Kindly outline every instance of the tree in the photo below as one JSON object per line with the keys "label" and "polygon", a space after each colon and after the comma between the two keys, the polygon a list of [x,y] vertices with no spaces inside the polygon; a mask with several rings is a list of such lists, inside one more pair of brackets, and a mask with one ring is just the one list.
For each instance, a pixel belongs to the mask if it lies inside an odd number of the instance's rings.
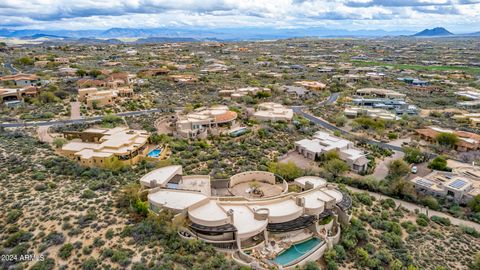
{"label": "tree", "polygon": [[50,92],[42,92],[39,96],[40,103],[41,102],[45,104],[50,103],[54,103],[60,100],[59,99],[59,98],[54,95],[54,93]]}
{"label": "tree", "polygon": [[440,209],[440,206],[436,198],[435,198],[431,196],[426,196],[421,200],[422,204],[423,204],[431,209],[436,210]]}
{"label": "tree", "polygon": [[67,141],[66,139],[62,138],[54,138],[53,140],[53,144],[55,147],[56,148],[61,148]]}
{"label": "tree", "polygon": [[336,178],[349,170],[349,168],[348,164],[343,161],[339,159],[333,159],[326,162],[323,167],[328,173],[332,175],[333,178]]}
{"label": "tree", "polygon": [[320,269],[314,261],[310,261],[302,268],[305,270],[318,270]]}
{"label": "tree", "polygon": [[336,126],[341,127],[342,127],[346,124],[347,120],[347,118],[342,114],[340,114],[335,117],[334,121],[336,125]]}
{"label": "tree", "polygon": [[457,135],[453,133],[441,132],[437,134],[435,138],[437,143],[443,146],[449,147],[452,148],[457,144],[459,140]]}
{"label": "tree", "polygon": [[436,158],[432,160],[432,161],[428,166],[428,168],[435,170],[444,171],[451,171],[451,170],[447,165],[447,161],[445,157],[441,156],[437,156]]}
{"label": "tree", "polygon": [[468,204],[468,205],[473,212],[480,213],[480,195],[476,195]]}
{"label": "tree", "polygon": [[81,69],[77,69],[76,74],[76,75],[80,77],[83,77],[88,74],[87,73],[85,70]]}
{"label": "tree", "polygon": [[28,57],[22,57],[18,59],[17,58],[16,62],[21,65],[32,65],[34,64],[34,60],[32,58]]}
{"label": "tree", "polygon": [[331,150],[326,152],[323,154],[323,158],[326,162],[327,161],[335,159],[340,159],[338,151],[334,150]]}
{"label": "tree", "polygon": [[303,175],[304,171],[300,168],[294,163],[290,161],[286,163],[276,162],[272,162],[268,164],[269,171],[273,173],[277,174],[284,178],[286,180],[293,180]]}
{"label": "tree", "polygon": [[388,166],[389,172],[389,176],[393,177],[394,178],[400,178],[407,175],[410,171],[409,165],[402,160],[401,159],[397,159],[390,162],[390,163]]}
{"label": "tree", "polygon": [[404,160],[409,163],[413,163],[417,164],[422,162],[423,160],[423,155],[420,149],[412,147],[405,147],[403,148],[404,156]]}
{"label": "tree", "polygon": [[101,71],[100,71],[96,69],[89,71],[89,76],[91,76],[95,78],[101,75],[102,74]]}

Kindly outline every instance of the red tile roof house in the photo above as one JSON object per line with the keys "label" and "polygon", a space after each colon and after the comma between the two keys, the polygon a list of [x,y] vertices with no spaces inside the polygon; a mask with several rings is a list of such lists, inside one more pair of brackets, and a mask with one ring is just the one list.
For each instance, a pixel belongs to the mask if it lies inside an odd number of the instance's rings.
{"label": "red tile roof house", "polygon": [[458,136],[459,139],[456,145],[455,149],[462,152],[476,150],[480,149],[480,135],[473,133],[462,131],[457,131],[448,129],[444,129],[437,127],[431,126],[433,127],[429,127],[422,129],[417,129],[416,132],[423,139],[430,142],[435,142],[438,134],[443,133],[452,133]]}
{"label": "red tile roof house", "polygon": [[33,74],[14,74],[16,75],[11,75],[0,77],[0,81],[7,82],[13,82],[15,86],[23,87],[24,86],[35,86],[39,80],[38,76]]}

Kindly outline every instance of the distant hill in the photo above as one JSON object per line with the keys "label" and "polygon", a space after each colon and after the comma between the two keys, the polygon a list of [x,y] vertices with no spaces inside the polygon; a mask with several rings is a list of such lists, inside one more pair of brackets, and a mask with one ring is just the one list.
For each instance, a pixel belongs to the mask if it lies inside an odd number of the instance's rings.
{"label": "distant hill", "polygon": [[189,38],[185,37],[186,38],[176,37],[150,37],[146,38],[141,38],[135,41],[134,43],[142,44],[149,43],[159,43],[178,42],[196,42],[201,41],[201,40],[193,38]]}
{"label": "distant hill", "polygon": [[413,36],[420,37],[428,37],[445,36],[449,36],[454,35],[454,34],[442,27],[435,27],[437,28],[430,29],[426,29],[413,35]]}
{"label": "distant hill", "polygon": [[112,28],[104,30],[51,30],[29,29],[18,30],[8,29],[0,29],[0,37],[11,38],[28,38],[36,35],[54,36],[79,39],[80,38],[103,39],[128,38],[148,39],[139,42],[153,42],[147,38],[154,38],[160,41],[169,41],[165,38],[178,38],[182,41],[188,41],[188,39],[201,40],[221,40],[225,41],[246,40],[280,39],[302,37],[378,37],[387,36],[410,35],[415,33],[408,31],[361,30],[330,29],[321,27],[310,27],[290,29],[286,28],[256,27],[216,28],[184,27],[162,27],[158,28]]}
{"label": "distant hill", "polygon": [[63,39],[68,37],[54,35],[44,34],[38,33],[40,34],[35,34],[31,36],[20,37],[23,39],[37,39],[41,38],[58,39]]}
{"label": "distant hill", "polygon": [[480,37],[480,32],[476,32],[467,34],[465,35],[468,36]]}

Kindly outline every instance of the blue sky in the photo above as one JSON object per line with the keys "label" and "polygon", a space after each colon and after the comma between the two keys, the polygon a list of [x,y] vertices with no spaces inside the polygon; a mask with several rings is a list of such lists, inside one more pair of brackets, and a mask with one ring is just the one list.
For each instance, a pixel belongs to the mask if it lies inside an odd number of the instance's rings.
{"label": "blue sky", "polygon": [[71,30],[90,29],[105,29],[115,27],[149,28],[160,27],[260,27],[290,28],[303,27],[324,27],[334,29],[381,29],[389,31],[402,30],[414,31],[437,26],[443,26],[456,33],[480,31],[480,0],[7,0],[0,4],[0,27],[14,29],[67,29]]}

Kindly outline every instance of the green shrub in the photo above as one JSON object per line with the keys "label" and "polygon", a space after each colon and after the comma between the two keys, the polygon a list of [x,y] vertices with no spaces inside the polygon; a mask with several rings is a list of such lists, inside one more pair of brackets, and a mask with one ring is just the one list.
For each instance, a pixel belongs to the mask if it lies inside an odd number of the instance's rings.
{"label": "green shrub", "polygon": [[12,209],[14,210],[9,211],[7,215],[7,219],[6,220],[8,224],[13,223],[17,221],[20,217],[22,215],[22,211],[17,209]]}
{"label": "green shrub", "polygon": [[55,260],[51,258],[47,258],[43,261],[39,261],[34,264],[30,269],[31,270],[49,270],[54,269],[55,265]]}
{"label": "green shrub", "polygon": [[63,245],[59,250],[58,254],[60,258],[64,259],[64,260],[70,257],[74,247],[72,247],[74,246],[70,243]]}
{"label": "green shrub", "polygon": [[90,257],[82,263],[82,269],[85,270],[93,270],[97,269],[97,260],[91,257]]}
{"label": "green shrub", "polygon": [[416,220],[417,225],[424,227],[428,226],[429,223],[428,220],[420,217],[419,216]]}
{"label": "green shrub", "polygon": [[432,221],[445,226],[450,226],[451,224],[451,223],[450,219],[446,217],[442,217],[436,216],[435,215],[430,218]]}

